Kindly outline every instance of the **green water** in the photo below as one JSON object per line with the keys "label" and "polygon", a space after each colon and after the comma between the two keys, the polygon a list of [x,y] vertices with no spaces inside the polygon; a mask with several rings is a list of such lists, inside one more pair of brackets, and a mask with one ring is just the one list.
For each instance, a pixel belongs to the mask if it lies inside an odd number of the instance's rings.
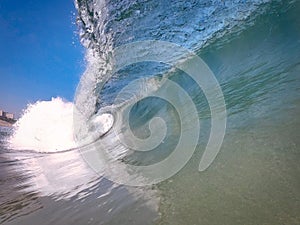
{"label": "green water", "polygon": [[221,84],[225,97],[228,113],[227,132],[220,152],[213,164],[204,172],[197,171],[200,158],[205,146],[205,141],[201,141],[194,156],[184,169],[172,178],[159,185],[162,195],[160,209],[161,219],[157,222],[164,225],[189,224],[218,224],[223,225],[242,224],[246,225],[261,224],[281,225],[286,224],[300,224],[300,85],[300,2],[296,1],[292,3],[274,3],[266,9],[265,13],[257,18],[254,24],[248,23],[242,32],[236,32],[213,43],[199,53],[212,69]]}

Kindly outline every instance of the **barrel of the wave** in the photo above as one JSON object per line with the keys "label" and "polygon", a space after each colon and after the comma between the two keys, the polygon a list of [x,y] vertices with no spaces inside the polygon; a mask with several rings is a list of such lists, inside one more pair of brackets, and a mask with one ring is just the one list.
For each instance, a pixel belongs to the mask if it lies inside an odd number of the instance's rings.
{"label": "barrel of the wave", "polygon": [[[82,132],[83,128],[85,134],[85,138],[92,143],[88,148],[83,148],[81,151],[83,157],[90,166],[98,173],[117,183],[133,186],[141,186],[155,184],[167,179],[176,174],[179,170],[185,166],[193,154],[198,143],[200,128],[198,113],[195,104],[192,99],[178,83],[171,81],[167,75],[157,83],[150,88],[126,102],[122,103],[122,96],[141,83],[151,84],[151,79],[141,79],[135,80],[122,89],[118,94],[112,106],[103,108],[98,111],[94,119],[87,120],[81,115],[79,110],[75,120],[79,125],[75,126],[81,129],[74,132]],[[205,63],[195,54],[175,44],[161,41],[144,41],[127,44],[114,49],[113,54],[114,63],[111,75],[107,77],[106,82],[117,71],[127,66],[135,63],[148,61],[161,62],[170,65],[174,68],[178,68],[183,71],[191,77],[203,91],[209,104],[211,112],[211,133],[206,148],[199,165],[199,170],[202,171],[208,168],[215,158],[221,146],[224,137],[226,124],[226,110],[223,95],[220,87],[213,74]],[[148,152],[154,149],[164,141],[166,134],[168,124],[164,123],[163,118],[155,117],[149,120],[150,137],[142,139],[135,136],[130,127],[129,120],[129,116],[132,106],[146,97],[151,97],[163,99],[173,106],[176,110],[180,118],[180,124],[181,130],[177,145],[170,155],[159,162],[148,165],[136,165],[125,163],[120,154],[114,154],[114,149],[121,149],[125,152],[130,151]],[[94,131],[98,130],[96,120],[100,117],[107,117],[111,120],[105,128],[109,129],[112,125],[112,129],[105,131],[106,134],[98,133],[98,138]],[[89,98],[82,96],[84,93],[79,91],[76,95],[79,98]],[[96,88],[101,89],[105,84],[105,80]],[[101,131],[103,127],[101,121],[99,125]],[[80,108],[83,106],[79,105],[76,107]]]}

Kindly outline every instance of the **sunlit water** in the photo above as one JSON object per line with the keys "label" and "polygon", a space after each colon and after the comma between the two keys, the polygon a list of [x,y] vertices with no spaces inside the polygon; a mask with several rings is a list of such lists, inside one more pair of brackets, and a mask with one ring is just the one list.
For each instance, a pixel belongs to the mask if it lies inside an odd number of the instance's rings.
{"label": "sunlit water", "polygon": [[[30,113],[23,120],[22,129],[17,127],[14,136],[11,128],[1,128],[0,177],[0,221],[4,224],[177,224],[229,224],[300,224],[300,67],[300,1],[273,2],[260,5],[261,1],[255,1],[251,3],[219,1],[186,4],[178,0],[166,10],[167,5],[153,1],[116,3],[112,1],[108,4],[89,5],[90,9],[105,11],[107,18],[86,22],[86,29],[82,34],[85,44],[90,50],[97,48],[103,51],[104,58],[111,45],[117,45],[145,38],[153,38],[176,42],[197,52],[211,68],[222,87],[227,107],[228,119],[226,134],[221,151],[211,166],[205,172],[198,172],[199,161],[205,147],[209,130],[209,108],[202,94],[193,95],[199,91],[197,86],[180,71],[175,71],[172,79],[182,85],[188,93],[194,96],[201,120],[201,132],[199,144],[194,155],[187,165],[175,176],[159,184],[150,187],[136,188],[117,184],[95,173],[82,158],[78,148],[73,149],[73,137],[69,134],[71,124],[53,113],[46,123],[41,125],[36,114]],[[149,99],[135,106],[131,115],[134,131],[141,136],[148,136],[141,128],[150,118],[158,115],[169,119],[168,124],[174,133],[168,137],[167,150],[173,147],[180,128],[174,110],[161,101]],[[137,65],[120,72],[101,94],[101,103],[96,95],[86,104],[94,104],[96,109],[110,105],[118,90],[136,77],[155,75],[168,69],[157,62]],[[71,103],[65,103],[58,99],[54,99],[43,106],[37,103],[32,109],[42,107],[48,113],[47,107],[55,107],[66,114],[64,118],[69,118]],[[134,163],[140,159],[144,163],[150,163],[170,153],[166,150],[150,157],[133,154],[123,159]],[[91,19],[92,13],[86,15],[85,1],[80,1],[79,10],[85,20]],[[94,82],[99,83],[101,72],[97,71]],[[25,130],[35,123],[35,133]],[[60,138],[65,139],[66,146],[59,146]],[[105,62],[98,59],[96,68]],[[85,113],[89,115],[93,109],[88,108]],[[114,30],[102,29],[101,24]],[[65,129],[69,132],[63,132],[64,137],[58,132]],[[112,143],[113,149],[119,151],[118,147]],[[45,146],[41,148],[41,140]]]}

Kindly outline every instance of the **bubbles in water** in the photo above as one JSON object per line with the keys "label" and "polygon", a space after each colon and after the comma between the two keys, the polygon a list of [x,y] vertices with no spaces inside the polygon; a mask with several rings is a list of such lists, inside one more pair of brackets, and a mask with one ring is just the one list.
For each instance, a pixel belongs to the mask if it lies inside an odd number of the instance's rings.
{"label": "bubbles in water", "polygon": [[112,128],[114,121],[113,115],[112,115],[108,113],[104,113],[102,114],[93,116],[95,117],[91,119],[90,131],[95,134],[95,136],[99,138],[100,137],[104,135]]}

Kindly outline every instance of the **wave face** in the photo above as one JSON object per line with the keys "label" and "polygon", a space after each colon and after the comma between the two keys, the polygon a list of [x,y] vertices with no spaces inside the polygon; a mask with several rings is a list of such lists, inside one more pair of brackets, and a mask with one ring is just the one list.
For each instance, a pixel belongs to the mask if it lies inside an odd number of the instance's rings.
{"label": "wave face", "polygon": [[219,0],[211,1],[158,1],[154,0],[122,1],[112,1],[83,0],[75,2],[78,12],[78,23],[81,30],[80,35],[82,44],[87,48],[87,59],[88,65],[87,70],[81,79],[81,85],[77,91],[79,98],[75,100],[76,105],[81,105],[79,111],[86,117],[92,116],[101,106],[109,104],[109,100],[104,96],[117,92],[127,83],[139,76],[144,77],[149,76],[148,72],[157,74],[166,72],[166,67],[159,65],[143,65],[139,68],[130,68],[115,75],[114,84],[106,86],[106,92],[99,97],[100,93],[97,93],[98,88],[107,77],[109,71],[111,71],[113,59],[111,55],[114,48],[131,42],[147,40],[154,40],[167,41],[178,44],[193,51],[197,51],[210,42],[236,29],[241,30],[245,28],[245,20],[249,24],[254,21],[255,17],[264,11],[264,6],[270,1],[264,0],[259,0],[245,1],[241,0],[229,1],[223,1]]}
{"label": "wave face", "polygon": [[[203,175],[196,172],[197,162],[192,162],[173,179],[163,183],[158,187],[163,191],[163,198],[160,209],[162,213],[161,224],[234,224],[241,220],[243,224],[257,224],[261,223],[280,224],[280,221],[300,221],[296,211],[299,194],[296,183],[297,177],[293,171],[299,171],[295,147],[300,145],[294,134],[299,128],[299,120],[295,116],[299,110],[299,95],[296,87],[299,83],[299,45],[299,30],[295,24],[300,21],[295,9],[299,9],[299,1],[140,1],[76,1],[82,42],[87,48],[88,67],[77,93],[79,97],[75,102],[84,117],[91,117],[103,108],[111,106],[118,92],[133,80],[141,77],[146,78],[156,74],[158,81],[170,68],[158,63],[148,63],[133,65],[118,72],[107,83],[107,75],[113,66],[113,49],[124,44],[146,40],[161,40],[176,43],[196,52],[205,59],[217,76],[224,91],[229,117],[229,125],[223,153],[212,169]],[[172,132],[158,151],[159,159],[166,156],[171,145],[175,147],[180,127],[177,115],[167,106],[156,100],[148,99],[135,105],[131,114],[133,133],[144,138],[149,137],[149,130],[143,129],[150,119],[157,116],[174,120],[166,122]],[[157,162],[156,154],[144,156],[140,152],[122,156],[122,160],[129,163],[146,165]],[[187,93],[199,93],[193,82],[176,70],[173,79],[183,87]],[[198,116],[204,119],[209,118],[209,108],[200,93],[194,99],[200,112]],[[112,151],[125,150],[116,145],[108,146]],[[205,143],[199,142],[198,154],[202,153]],[[209,125],[204,121],[203,130],[207,132]],[[143,88],[137,87],[136,93],[142,92]],[[270,203],[277,201],[276,207]],[[290,115],[285,114],[288,107]],[[99,91],[105,82],[105,88]],[[284,149],[288,149],[288,153],[284,154]],[[128,100],[124,95],[124,103]],[[283,90],[288,88],[288,94]],[[283,182],[282,177],[288,179]],[[289,190],[290,195],[284,191]]]}
{"label": "wave face", "polygon": [[[152,89],[161,89],[165,77],[170,77],[182,87],[191,96],[200,91],[192,85],[192,81],[179,70],[174,71],[172,66],[158,62],[141,62],[132,64],[113,72],[120,59],[115,58],[114,49],[129,43],[147,40],[155,40],[166,41],[177,44],[193,51],[198,51],[211,42],[227,34],[245,29],[246,25],[254,21],[256,16],[264,12],[264,8],[268,1],[194,1],[190,2],[182,1],[174,1],[169,3],[165,1],[88,1],[76,1],[78,16],[77,20],[80,28],[81,41],[86,48],[87,69],[81,78],[74,101],[75,107],[74,120],[75,138],[80,141],[85,140],[87,136],[95,136],[80,144],[91,143],[97,139],[97,135],[91,135],[91,130],[88,124],[97,114],[117,112],[117,117],[123,117],[122,113],[125,109],[137,96],[150,94]],[[173,111],[168,109],[167,104],[160,102],[156,99],[146,103],[141,103],[132,111],[136,116],[131,117],[133,122],[137,124],[133,133],[139,133],[138,129],[143,130],[155,114],[161,113],[161,118],[176,118],[167,124],[177,132],[171,134],[169,128],[169,136],[180,136],[180,124]],[[118,98],[118,93],[131,82],[139,78],[145,79],[145,84],[131,89],[132,93]],[[204,117],[209,118],[210,111],[206,101],[205,97],[196,94],[197,109],[205,109]],[[120,123],[116,130],[122,134],[127,122]],[[114,150],[121,155],[125,152],[123,146],[119,146]],[[144,118],[140,120],[138,114],[144,114]],[[132,153],[128,145],[124,148]],[[150,133],[141,135],[145,138]],[[157,87],[149,88],[153,84]],[[145,51],[141,54],[150,54]],[[145,108],[149,112],[145,114]],[[114,103],[117,98],[118,104]],[[133,158],[140,154],[136,153]],[[155,105],[152,109],[150,105]],[[172,142],[171,146],[176,145]],[[150,163],[146,160],[145,164]]]}

